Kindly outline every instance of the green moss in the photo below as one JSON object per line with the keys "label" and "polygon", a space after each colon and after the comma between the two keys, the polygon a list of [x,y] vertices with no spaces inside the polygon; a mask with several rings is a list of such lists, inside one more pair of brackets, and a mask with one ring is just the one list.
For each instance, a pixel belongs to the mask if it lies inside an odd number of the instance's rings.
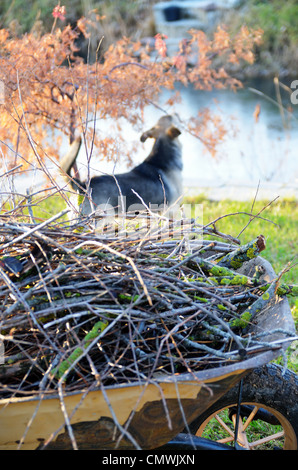
{"label": "green moss", "polygon": [[243,328],[247,327],[247,326],[251,319],[251,314],[249,311],[245,311],[245,312],[241,314],[240,318],[235,318],[235,319],[231,321],[230,325],[233,327]]}
{"label": "green moss", "polygon": [[119,294],[118,297],[118,299],[123,301],[126,302],[136,302],[136,301],[139,297],[139,295],[131,296],[133,295],[125,294]]}
{"label": "green moss", "polygon": [[98,335],[104,331],[104,329],[108,326],[108,322],[98,321],[93,327],[90,332],[84,337],[85,347],[87,347]]}
{"label": "green moss", "polygon": [[248,280],[247,276],[242,275],[239,275],[235,276],[234,280],[234,284],[237,285],[246,285],[248,284]]}
{"label": "green moss", "polygon": [[255,256],[257,252],[257,247],[255,243],[254,243],[252,248],[249,248],[247,251],[247,256],[249,259],[253,259]]}
{"label": "green moss", "polygon": [[194,295],[193,297],[194,299],[204,303],[208,303],[209,300],[205,298]]}
{"label": "green moss", "polygon": [[219,266],[215,266],[211,268],[210,273],[215,276],[225,276],[230,274],[230,272],[227,268]]}
{"label": "green moss", "polygon": [[213,284],[218,285],[219,283],[219,281],[216,277],[212,276],[208,278],[208,281],[212,283]]}
{"label": "green moss", "polygon": [[226,311],[227,309],[228,308],[221,304],[218,304],[217,307],[219,310]]}
{"label": "green moss", "polygon": [[[78,346],[70,355],[67,359],[63,361],[58,367],[53,370],[53,375],[60,379],[65,374],[75,361],[83,355],[84,349]],[[104,330],[108,326],[108,322],[98,321],[94,325],[90,331],[86,335],[84,339],[84,348],[87,348],[93,340],[97,338]]]}
{"label": "green moss", "polygon": [[278,295],[283,296],[283,295],[287,295],[287,294],[290,290],[289,286],[288,286],[284,284],[284,285],[279,286],[278,289]]}
{"label": "green moss", "polygon": [[118,299],[126,301],[131,301],[131,295],[125,294],[119,294],[118,297]]}
{"label": "green moss", "polygon": [[265,292],[262,296],[263,300],[268,300],[270,296],[268,292]]}
{"label": "green moss", "polygon": [[234,269],[238,269],[240,268],[242,264],[241,261],[238,261],[234,259],[234,260],[231,261],[231,267]]}
{"label": "green moss", "polygon": [[82,194],[78,194],[77,199],[77,203],[79,207],[83,202],[85,198],[86,197]]}
{"label": "green moss", "polygon": [[77,347],[70,356],[59,365],[59,367],[53,370],[53,375],[54,375],[60,379],[67,371],[70,367],[83,353],[83,349],[79,347]]}

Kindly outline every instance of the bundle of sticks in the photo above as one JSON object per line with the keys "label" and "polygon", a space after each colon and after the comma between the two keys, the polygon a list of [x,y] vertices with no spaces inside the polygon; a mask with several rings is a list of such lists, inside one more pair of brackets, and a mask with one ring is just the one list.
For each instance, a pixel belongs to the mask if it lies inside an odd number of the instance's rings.
{"label": "bundle of sticks", "polygon": [[279,280],[264,282],[261,268],[257,268],[251,277],[242,275],[237,271],[242,264],[258,256],[265,248],[265,238],[261,235],[242,247],[238,241],[188,220],[183,220],[183,235],[174,220],[164,229],[160,223],[149,230],[140,223],[124,235],[119,232],[112,235],[94,230],[81,230],[80,226],[70,226],[59,221],[63,212],[43,223],[31,224],[3,218],[0,222],[1,257],[0,266],[0,336],[5,354],[0,369],[0,397],[22,396],[55,392],[58,382],[70,391],[79,390],[97,383],[109,385],[153,379],[159,375],[192,372],[241,360],[258,350],[268,347],[265,338],[247,334],[249,327],[260,311],[277,296],[297,295],[297,286],[284,286]]}

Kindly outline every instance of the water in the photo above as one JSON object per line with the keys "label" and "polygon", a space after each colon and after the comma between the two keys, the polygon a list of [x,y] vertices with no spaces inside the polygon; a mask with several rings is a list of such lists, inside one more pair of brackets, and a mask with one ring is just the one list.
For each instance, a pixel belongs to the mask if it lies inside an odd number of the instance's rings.
{"label": "water", "polygon": [[[289,93],[282,90],[283,105],[286,109],[290,104],[293,109],[293,117],[285,109],[284,117],[276,103],[276,93],[272,79],[247,83],[245,89],[236,92],[225,90],[208,92],[196,91],[191,88],[181,89],[182,102],[173,109],[183,119],[195,115],[201,108],[208,107],[220,114],[230,132],[223,143],[218,146],[216,159],[210,155],[199,140],[183,132],[180,138],[183,146],[184,164],[183,176],[186,194],[202,192],[212,198],[252,199],[259,185],[258,197],[272,199],[278,196],[298,196],[298,160],[297,156],[298,140],[298,105],[291,105]],[[91,174],[96,174],[95,166],[100,172],[117,173],[128,170],[126,164],[120,160],[115,163],[94,162]],[[162,114],[156,107],[150,106],[145,113],[146,129],[151,127]],[[141,145],[133,160],[136,165],[146,157],[152,145],[149,139],[145,144]],[[127,140],[133,142],[139,139],[140,134],[125,124],[124,133]],[[171,93],[166,90],[160,98],[159,105],[171,113],[165,104]],[[100,131],[105,135],[110,135],[113,129],[108,122],[104,125],[100,122]],[[82,176],[86,173],[85,156],[81,152],[79,159]],[[254,110],[259,103],[261,110],[258,122],[254,120]],[[28,178],[19,185],[24,193],[24,184],[29,185]],[[258,90],[265,95],[254,93],[251,88]],[[35,176],[34,184],[38,183],[38,177]]]}

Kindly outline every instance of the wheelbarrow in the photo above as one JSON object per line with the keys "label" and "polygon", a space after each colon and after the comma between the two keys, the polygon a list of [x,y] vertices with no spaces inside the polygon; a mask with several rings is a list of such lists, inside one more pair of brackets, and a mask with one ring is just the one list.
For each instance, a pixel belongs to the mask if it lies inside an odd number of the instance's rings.
{"label": "wheelbarrow", "polygon": [[[282,333],[275,333],[284,330],[295,336],[294,324],[287,299],[276,298],[276,304],[266,311],[261,311],[251,331],[266,331],[268,346],[232,364],[200,371],[196,373],[185,373],[168,376],[162,375],[152,381],[102,387],[92,390],[38,397],[32,396],[0,400],[0,449],[73,449],[121,450],[194,449],[224,449],[251,448],[245,433],[247,423],[259,418],[268,423],[279,424],[281,428],[277,434],[279,439],[283,434],[283,446],[287,449],[297,449],[298,429],[297,376],[288,371],[284,374],[278,367],[269,363],[278,357],[289,344],[290,338]],[[228,432],[228,438],[210,440],[203,436],[204,429],[214,416],[220,421],[219,412],[226,409],[236,429]],[[266,281],[276,277],[270,263],[259,257],[241,266],[241,272],[250,275],[258,264],[264,267]]]}

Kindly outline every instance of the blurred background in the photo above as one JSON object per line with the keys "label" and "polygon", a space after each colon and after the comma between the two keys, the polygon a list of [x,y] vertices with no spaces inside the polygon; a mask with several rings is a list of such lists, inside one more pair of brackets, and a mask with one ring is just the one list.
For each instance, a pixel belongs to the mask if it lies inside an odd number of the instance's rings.
{"label": "blurred background", "polygon": [[[63,0],[63,4],[66,8],[66,23],[74,24],[82,15],[94,19],[95,29],[89,41],[82,37],[80,44],[82,55],[86,57],[89,46],[89,60],[93,59],[98,38],[104,36],[103,49],[124,36],[154,44],[154,37],[157,32],[167,35],[168,54],[175,53],[182,38],[187,37],[187,31],[191,28],[201,29],[211,36],[219,24],[224,24],[229,31],[236,32],[243,25],[263,29],[263,43],[255,49],[256,59],[254,64],[243,67],[231,64],[228,71],[243,82],[244,88],[236,93],[229,90],[197,91],[190,88],[180,89],[182,100],[175,108],[183,120],[195,114],[205,106],[217,111],[230,126],[230,131],[223,144],[219,146],[216,158],[211,157],[198,140],[188,135],[181,136],[184,152],[184,182],[188,192],[201,190],[211,198],[251,199],[259,183],[259,197],[273,198],[277,195],[297,198],[298,192],[297,124],[298,114],[298,86],[294,84],[298,77],[298,7],[297,0],[282,2],[275,0],[217,1],[195,0],[157,1],[97,0]],[[40,0],[24,2],[20,0],[2,0],[0,6],[0,27],[9,28],[12,34],[20,35],[30,31],[40,34],[51,30],[53,19],[52,13],[57,1]],[[155,107],[147,107],[144,120],[151,126],[160,116],[160,111]],[[101,166],[102,171],[121,171],[126,169],[125,162],[118,161]],[[159,105],[165,109],[170,92],[166,91],[160,97]],[[128,127],[125,134],[132,142],[139,137]],[[136,164],[144,158],[144,147],[135,156]]]}

